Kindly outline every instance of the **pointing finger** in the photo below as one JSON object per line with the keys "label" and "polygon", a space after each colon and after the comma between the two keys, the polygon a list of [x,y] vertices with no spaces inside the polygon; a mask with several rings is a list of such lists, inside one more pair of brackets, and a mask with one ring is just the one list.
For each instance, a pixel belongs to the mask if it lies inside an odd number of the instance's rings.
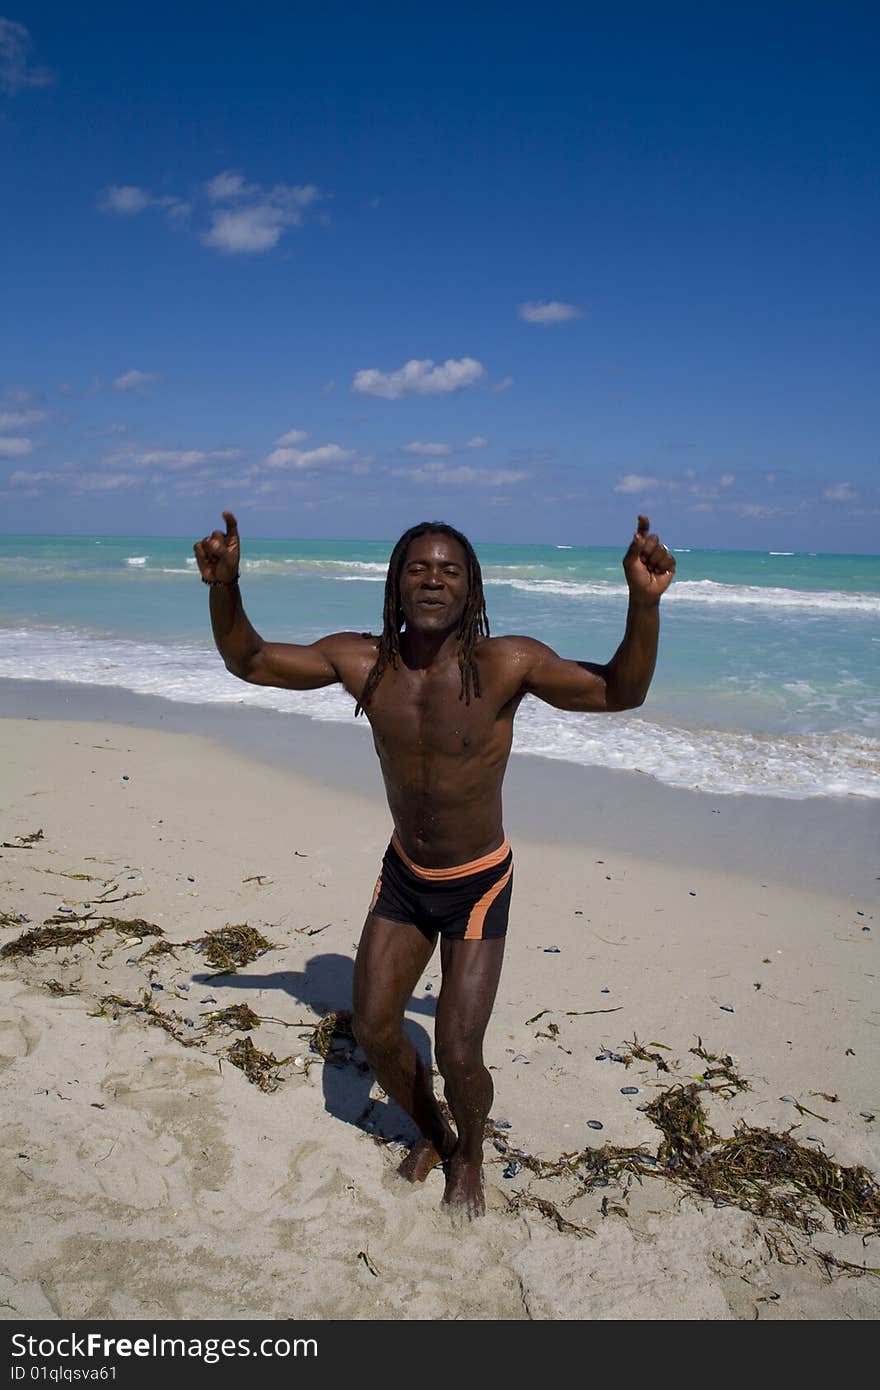
{"label": "pointing finger", "polygon": [[236,517],[231,511],[225,511],[222,513],[226,526],[226,535],[227,539],[238,536],[238,526]]}
{"label": "pointing finger", "polygon": [[647,516],[640,514],[638,515],[637,534],[644,536],[648,533],[650,524]]}

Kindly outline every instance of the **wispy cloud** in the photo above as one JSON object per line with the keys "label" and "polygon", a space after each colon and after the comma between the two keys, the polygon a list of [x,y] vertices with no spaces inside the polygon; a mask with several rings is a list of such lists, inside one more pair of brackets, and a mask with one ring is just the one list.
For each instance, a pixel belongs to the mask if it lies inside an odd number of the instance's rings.
{"label": "wispy cloud", "polygon": [[156,467],[166,470],[174,470],[187,469],[205,462],[231,460],[240,457],[240,451],[233,449],[207,450],[182,450],[156,449],[146,451],[133,456],[133,461],[147,467]]}
{"label": "wispy cloud", "polygon": [[277,244],[286,228],[301,225],[305,210],[323,196],[315,185],[291,185],[280,183],[268,188],[255,183],[247,183],[238,171],[226,170],[215,176],[206,185],[207,196],[214,206],[210,215],[210,228],[200,236],[203,243],[226,254],[259,253],[269,250]]}
{"label": "wispy cloud", "polygon": [[202,214],[199,240],[205,245],[228,255],[266,252],[276,246],[287,228],[301,224],[306,209],[325,196],[315,185],[294,185],[282,183],[268,186],[248,182],[239,171],[225,170],[211,178],[187,198],[171,195],[158,195],[137,184],[109,185],[98,196],[98,207],[104,212],[131,218],[151,209],[161,209],[172,223],[182,223],[201,208]]}
{"label": "wispy cloud", "polygon": [[666,485],[656,477],[634,474],[628,474],[620,478],[613,490],[617,493],[628,494],[649,493],[657,490]]}
{"label": "wispy cloud", "polygon": [[158,379],[157,374],[132,369],[112,381],[113,389],[123,392],[137,391],[147,386],[152,382]]}
{"label": "wispy cloud", "polygon": [[427,483],[445,486],[456,485],[466,485],[490,487],[499,487],[514,484],[524,480],[529,476],[526,472],[517,470],[484,470],[465,465],[453,466],[429,463],[409,469],[392,470],[393,476],[406,477],[418,483]]}
{"label": "wispy cloud", "polygon": [[308,437],[307,432],[302,430],[292,429],[278,438],[275,445],[282,446],[288,446],[297,445]]}
{"label": "wispy cloud", "polygon": [[34,410],[26,410],[22,411],[0,411],[0,431],[20,429],[39,422],[45,418],[45,412]]}
{"label": "wispy cloud", "polygon": [[0,458],[8,458],[24,456],[30,453],[34,447],[31,439],[23,437],[0,437]]}
{"label": "wispy cloud", "polygon": [[849,482],[843,482],[830,486],[824,490],[823,495],[826,499],[837,502],[845,502],[855,500],[858,495]]}
{"label": "wispy cloud", "polygon": [[435,456],[449,455],[453,451],[449,443],[414,441],[406,445],[402,446],[403,452],[416,455]]}
{"label": "wispy cloud", "polygon": [[466,442],[465,447],[469,449],[479,449],[487,447],[489,443],[489,439],[483,436],[475,435]]}
{"label": "wispy cloud", "polygon": [[151,207],[170,209],[178,209],[185,206],[180,199],[170,196],[157,196],[136,185],[111,185],[103,189],[98,199],[98,206],[103,211],[116,213],[121,216],[134,216]]}
{"label": "wispy cloud", "polygon": [[308,451],[303,451],[296,448],[277,448],[268,455],[266,464],[269,468],[302,470],[328,464],[345,462],[355,458],[355,450],[342,448],[334,442]]}
{"label": "wispy cloud", "polygon": [[24,25],[0,16],[0,91],[4,91],[9,95],[14,95],[25,89],[50,85],[54,80],[53,75],[47,68],[32,65],[30,59],[32,44],[30,33]]}
{"label": "wispy cloud", "polygon": [[550,325],[584,317],[583,311],[574,305],[558,301],[531,301],[518,305],[518,316],[524,321],[531,324]]}
{"label": "wispy cloud", "polygon": [[494,393],[499,394],[508,390],[513,384],[513,377],[507,376],[490,386],[490,390]]}
{"label": "wispy cloud", "polygon": [[478,360],[468,357],[456,360],[452,358],[437,366],[431,359],[411,359],[396,371],[384,373],[375,368],[359,370],[354,376],[352,389],[356,392],[392,400],[411,395],[428,395],[445,393],[473,385],[485,375],[485,368]]}

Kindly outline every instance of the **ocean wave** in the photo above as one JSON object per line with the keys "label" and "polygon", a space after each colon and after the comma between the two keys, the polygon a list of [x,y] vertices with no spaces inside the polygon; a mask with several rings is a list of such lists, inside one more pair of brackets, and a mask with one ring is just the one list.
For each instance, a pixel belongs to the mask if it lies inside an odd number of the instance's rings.
{"label": "ocean wave", "polygon": [[[810,612],[865,614],[880,617],[880,595],[860,592],[794,590],[780,587],[723,584],[713,580],[677,581],[664,597],[664,603],[687,603]],[[542,595],[553,595],[577,599],[586,597],[619,598],[628,592],[625,584],[605,581],[543,580],[525,580],[510,579],[489,581],[497,584],[504,583],[515,589]]]}
{"label": "ocean wave", "polygon": [[[839,733],[777,735],[667,724],[632,714],[595,718],[562,713],[528,696],[519,712],[514,743],[515,752],[591,766],[641,771],[663,783],[721,794],[756,794],[798,798],[851,795],[880,797],[880,741],[859,735]],[[238,704],[298,713],[320,721],[352,721],[353,701],[340,687],[299,693],[246,685],[225,672],[213,646],[190,643],[166,644],[96,637],[66,629],[20,628],[0,629],[0,678],[110,686],[190,704]]]}

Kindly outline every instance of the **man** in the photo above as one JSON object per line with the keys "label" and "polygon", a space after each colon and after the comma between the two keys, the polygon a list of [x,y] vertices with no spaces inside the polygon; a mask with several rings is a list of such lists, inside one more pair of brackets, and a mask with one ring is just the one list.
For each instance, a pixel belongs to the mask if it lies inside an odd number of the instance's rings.
{"label": "man", "polygon": [[[236,517],[225,511],[226,533],[215,531],[193,547],[202,577],[209,585],[213,637],[229,671],[250,683],[307,691],[341,682],[370,721],[395,827],[358,947],[354,985],[354,1033],[383,1089],[412,1116],[422,1136],[401,1164],[401,1175],[418,1182],[442,1162],[446,1178],[443,1206],[471,1217],[483,1214],[482,1155],[484,1126],[493,1098],[492,1080],[483,1062],[482,1044],[500,976],[512,882],[512,856],[502,828],[502,789],[516,710],[527,692],[560,709],[582,712],[621,711],[644,703],[658,652],[659,600],[673,579],[676,561],[641,516],[623,564],[630,595],[625,637],[607,665],[563,659],[540,641],[521,636],[489,637],[479,563],[467,538],[443,523],[424,523],[404,533],[392,552],[386,584],[383,635],[337,633],[306,646],[265,643],[244,613],[238,585],[240,546]],[[430,1075],[402,1028],[407,1003],[440,936],[442,986],[436,1007],[435,1052],[456,1130],[452,1130],[433,1093]]]}

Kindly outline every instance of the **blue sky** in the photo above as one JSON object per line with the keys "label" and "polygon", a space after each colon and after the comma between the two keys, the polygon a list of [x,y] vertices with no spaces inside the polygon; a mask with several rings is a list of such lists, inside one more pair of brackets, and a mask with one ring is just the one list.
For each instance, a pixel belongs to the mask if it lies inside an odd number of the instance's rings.
{"label": "blue sky", "polygon": [[250,535],[389,538],[423,517],[446,518],[479,540],[611,544],[626,540],[641,509],[674,545],[877,552],[878,489],[878,12],[875,6],[842,4],[555,6],[525,15],[488,6],[419,23],[408,8],[324,6],[246,5],[23,4],[0,10],[0,147],[4,169],[0,235],[0,522],[2,531],[201,535],[231,506]]}

